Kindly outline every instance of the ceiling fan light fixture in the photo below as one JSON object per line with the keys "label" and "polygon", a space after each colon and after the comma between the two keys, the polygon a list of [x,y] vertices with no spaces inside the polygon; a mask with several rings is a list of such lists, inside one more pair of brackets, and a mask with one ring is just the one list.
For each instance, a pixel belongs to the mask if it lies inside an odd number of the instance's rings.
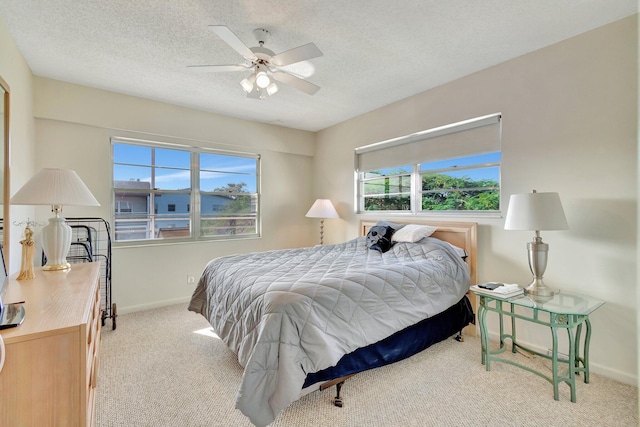
{"label": "ceiling fan light fixture", "polygon": [[256,68],[256,84],[259,88],[263,89],[267,87],[271,82],[271,81],[266,71],[265,72],[265,67],[258,65]]}
{"label": "ceiling fan light fixture", "polygon": [[256,79],[256,76],[257,75],[253,74],[247,78],[243,79],[240,83],[244,91],[248,94],[252,92],[254,88],[254,83]]}
{"label": "ceiling fan light fixture", "polygon": [[241,86],[249,99],[264,99],[278,92],[279,88],[275,81],[292,87],[310,95],[314,94],[321,88],[305,80],[305,78],[313,74],[314,67],[306,61],[323,55],[316,45],[311,42],[277,54],[263,46],[269,35],[269,31],[262,29],[255,29],[254,34],[260,46],[250,48],[227,27],[223,25],[210,25],[209,28],[223,41],[243,57],[245,62],[229,65],[200,65],[188,66],[192,70],[198,72],[219,72],[252,70],[253,74],[239,82]]}
{"label": "ceiling fan light fixture", "polygon": [[278,92],[279,89],[275,82],[274,82],[265,88],[269,96],[271,96]]}
{"label": "ceiling fan light fixture", "polygon": [[262,88],[266,88],[271,82],[266,72],[262,71],[256,74],[256,83],[258,87]]}

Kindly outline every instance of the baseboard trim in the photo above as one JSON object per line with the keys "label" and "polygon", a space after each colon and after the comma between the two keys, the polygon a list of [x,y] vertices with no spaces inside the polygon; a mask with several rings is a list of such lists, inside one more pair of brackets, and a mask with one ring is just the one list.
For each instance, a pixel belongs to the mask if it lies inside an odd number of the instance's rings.
{"label": "baseboard trim", "polygon": [[152,303],[136,305],[131,306],[123,307],[118,306],[118,314],[124,314],[147,310],[166,306],[186,303],[190,301],[191,297],[187,296],[188,297],[184,297],[168,300],[157,301]]}

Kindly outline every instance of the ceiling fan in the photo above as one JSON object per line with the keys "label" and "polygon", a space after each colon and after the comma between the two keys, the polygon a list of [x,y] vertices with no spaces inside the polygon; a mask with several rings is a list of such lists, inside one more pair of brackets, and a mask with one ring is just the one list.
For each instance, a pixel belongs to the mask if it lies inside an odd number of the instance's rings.
{"label": "ceiling fan", "polygon": [[251,75],[244,79],[240,83],[248,98],[263,99],[278,92],[277,82],[283,83],[310,95],[314,95],[320,87],[282,68],[284,67],[324,55],[315,44],[310,43],[276,54],[263,46],[270,33],[264,29],[257,29],[252,31],[258,42],[259,46],[249,48],[227,27],[223,25],[210,25],[208,28],[246,59],[244,63],[229,65],[201,65],[187,66],[193,71],[202,72],[252,71]]}

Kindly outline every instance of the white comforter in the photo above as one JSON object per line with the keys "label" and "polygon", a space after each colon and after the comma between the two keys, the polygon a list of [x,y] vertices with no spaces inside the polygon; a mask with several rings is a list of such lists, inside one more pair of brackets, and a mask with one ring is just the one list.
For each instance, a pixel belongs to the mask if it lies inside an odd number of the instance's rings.
{"label": "white comforter", "polygon": [[362,347],[376,342],[404,328],[443,311],[460,300],[470,287],[467,266],[448,244],[433,238],[426,238],[417,243],[397,243],[385,254],[366,248],[366,238],[362,237],[342,244],[237,255],[214,259],[207,265],[188,308],[205,316],[221,339],[238,355],[239,362],[245,369],[235,405],[257,426],[265,426],[272,422],[280,412],[299,397],[306,375],[335,365],[342,356]]}

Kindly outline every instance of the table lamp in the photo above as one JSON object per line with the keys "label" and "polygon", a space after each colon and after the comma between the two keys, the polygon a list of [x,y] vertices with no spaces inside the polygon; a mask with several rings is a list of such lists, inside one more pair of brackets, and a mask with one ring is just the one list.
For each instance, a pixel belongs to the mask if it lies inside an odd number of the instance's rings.
{"label": "table lamp", "polygon": [[316,218],[320,218],[320,244],[323,245],[323,238],[324,218],[339,218],[338,213],[329,199],[317,199],[307,213],[305,217]]}
{"label": "table lamp", "polygon": [[51,205],[55,216],[49,219],[49,224],[42,229],[42,246],[48,261],[42,269],[52,271],[70,269],[70,264],[65,260],[71,245],[72,231],[60,214],[64,205],[95,206],[101,206],[74,170],[45,168],[32,177],[10,200],[10,204],[23,205]]}
{"label": "table lamp", "polygon": [[556,291],[546,286],[543,280],[543,276],[547,265],[547,257],[549,245],[543,242],[540,234],[540,230],[567,230],[568,226],[558,193],[539,193],[534,190],[530,193],[511,195],[504,226],[505,230],[524,230],[535,231],[534,241],[527,243],[529,265],[534,279],[524,290],[526,294],[543,297],[555,295]]}

